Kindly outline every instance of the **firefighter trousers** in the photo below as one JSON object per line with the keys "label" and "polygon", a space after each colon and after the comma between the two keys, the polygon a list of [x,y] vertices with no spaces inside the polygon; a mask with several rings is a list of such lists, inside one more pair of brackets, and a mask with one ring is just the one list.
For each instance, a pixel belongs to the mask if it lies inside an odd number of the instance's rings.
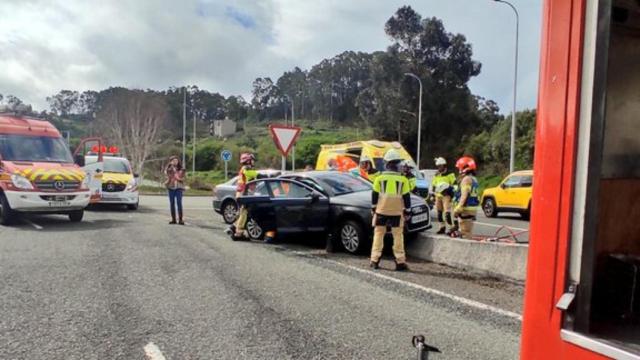
{"label": "firefighter trousers", "polygon": [[476,220],[476,210],[464,210],[458,215],[460,231],[462,238],[468,239],[472,239],[473,231],[474,224]]}
{"label": "firefighter trousers", "polygon": [[[393,238],[393,252],[396,262],[397,263],[406,263],[406,258],[404,246],[404,221],[401,217],[399,226],[392,226],[391,231]],[[371,261],[376,263],[380,261],[384,246],[384,238],[387,231],[387,225],[378,225],[374,219],[374,234],[371,255]]]}
{"label": "firefighter trousers", "polygon": [[451,196],[443,195],[437,195],[436,198],[436,204],[435,202],[437,212],[437,216],[440,227],[441,228],[453,227],[452,208],[452,200]]}

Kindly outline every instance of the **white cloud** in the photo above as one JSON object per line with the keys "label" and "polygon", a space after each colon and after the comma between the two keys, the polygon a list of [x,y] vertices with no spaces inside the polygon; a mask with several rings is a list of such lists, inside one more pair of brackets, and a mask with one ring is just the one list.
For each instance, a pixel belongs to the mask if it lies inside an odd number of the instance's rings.
{"label": "white cloud", "polygon": [[[56,5],[44,0],[15,1],[1,2],[0,13],[5,14],[0,25],[0,93],[16,95],[39,108],[46,108],[45,98],[62,89],[101,89],[111,86],[123,86],[160,89],[187,84],[196,84],[203,88],[225,94],[249,94],[252,80],[263,75],[275,78],[296,65],[306,69],[323,59],[347,50],[373,51],[385,49],[390,43],[383,30],[385,21],[405,2],[396,1],[334,0],[321,1],[271,0],[254,1],[172,0],[148,1],[95,1],[69,0]],[[422,15],[440,17],[449,31],[463,33],[473,45],[475,58],[483,63],[482,74],[471,82],[473,93],[497,100],[505,113],[510,110],[513,57],[513,15],[507,7],[488,0],[416,0],[407,2]],[[512,0],[521,12],[521,47],[519,108],[535,106],[537,83],[541,5],[539,1]]]}

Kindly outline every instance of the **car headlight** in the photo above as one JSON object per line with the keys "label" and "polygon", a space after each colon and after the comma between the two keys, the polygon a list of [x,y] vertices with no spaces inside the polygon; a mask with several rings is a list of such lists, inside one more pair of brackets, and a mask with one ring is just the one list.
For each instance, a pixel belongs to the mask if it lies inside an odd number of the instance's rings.
{"label": "car headlight", "polygon": [[136,187],[137,183],[135,179],[136,178],[131,178],[128,182],[126,188],[127,191],[133,191]]}
{"label": "car headlight", "polygon": [[34,188],[32,183],[25,177],[20,175],[15,174],[11,175],[12,184],[17,188],[27,190],[33,190]]}

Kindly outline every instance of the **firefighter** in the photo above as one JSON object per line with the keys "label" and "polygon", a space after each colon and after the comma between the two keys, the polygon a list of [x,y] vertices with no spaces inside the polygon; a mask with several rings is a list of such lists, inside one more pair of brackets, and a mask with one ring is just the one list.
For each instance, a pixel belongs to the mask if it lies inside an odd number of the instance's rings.
{"label": "firefighter", "polygon": [[476,219],[476,213],[479,205],[478,184],[475,174],[477,166],[473,158],[466,156],[459,159],[456,163],[456,167],[460,173],[458,189],[454,195],[456,205],[454,209],[454,216],[458,219],[460,235],[464,238],[471,239],[472,237],[473,226]]}
{"label": "firefighter", "polygon": [[373,183],[375,179],[381,173],[375,169],[372,160],[366,155],[362,155],[359,162],[359,167],[357,170],[357,175]]}
{"label": "firefighter", "polygon": [[373,184],[372,199],[372,205],[374,234],[370,266],[374,269],[378,269],[384,245],[384,237],[389,227],[393,236],[393,249],[396,265],[396,271],[403,271],[408,270],[404,247],[404,222],[410,215],[410,209],[411,201],[409,180],[400,173],[400,163],[402,159],[398,151],[391,149],[386,152],[384,156],[386,170],[377,176]]}
{"label": "firefighter", "polygon": [[408,180],[409,182],[410,192],[416,193],[417,182],[417,178],[414,174],[413,169],[409,162],[407,160],[403,160],[400,164],[400,170],[403,176],[405,176]]}
{"label": "firefighter", "polygon": [[448,171],[446,159],[439,157],[435,159],[435,164],[437,168],[437,172],[432,181],[432,192],[435,197],[435,204],[437,211],[437,217],[440,227],[436,234],[443,234],[447,231],[453,229],[452,206],[453,190],[456,183],[456,175],[452,172]]}
{"label": "firefighter", "polygon": [[[255,161],[255,156],[250,153],[243,153],[240,157],[240,161],[241,167],[239,171],[236,192],[236,199],[240,197],[244,193],[247,183],[258,178],[258,172],[254,169]],[[244,206],[240,206],[238,217],[234,225],[231,226],[227,231],[235,241],[236,240],[243,238],[248,216],[248,211]]]}

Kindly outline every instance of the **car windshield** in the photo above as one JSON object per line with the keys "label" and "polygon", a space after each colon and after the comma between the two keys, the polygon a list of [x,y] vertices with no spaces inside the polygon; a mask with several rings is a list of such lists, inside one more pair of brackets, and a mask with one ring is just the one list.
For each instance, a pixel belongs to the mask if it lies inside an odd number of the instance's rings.
{"label": "car windshield", "polygon": [[28,136],[0,134],[0,154],[3,160],[12,161],[43,162],[51,162],[72,163],[73,159],[67,145],[62,138],[39,136]]}
{"label": "car windshield", "polygon": [[352,175],[339,173],[335,173],[318,175],[315,178],[325,190],[334,196],[344,195],[345,194],[364,191],[370,191],[372,187],[370,183]]}
{"label": "car windshield", "polygon": [[113,173],[117,173],[126,174],[130,173],[130,168],[127,160],[121,159],[113,159],[105,158],[104,163],[104,172]]}

